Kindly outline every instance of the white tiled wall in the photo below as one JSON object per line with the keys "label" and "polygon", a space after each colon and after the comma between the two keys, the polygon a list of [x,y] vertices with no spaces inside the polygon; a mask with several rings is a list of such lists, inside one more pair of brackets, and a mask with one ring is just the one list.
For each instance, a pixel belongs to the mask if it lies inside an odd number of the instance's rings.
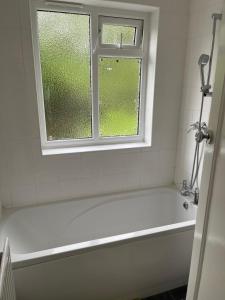
{"label": "white tiled wall", "polygon": [[[57,201],[82,196],[120,191],[171,184],[174,180],[175,159],[177,140],[178,120],[184,67],[188,13],[188,0],[136,0],[136,3],[161,6],[160,17],[158,52],[153,129],[153,147],[149,150],[125,150],[52,156],[41,156],[37,109],[34,81],[33,62],[30,32],[24,29],[30,28],[27,0],[9,0],[0,2],[0,16],[1,23],[0,30],[1,45],[0,50],[0,95],[1,99],[0,120],[0,198],[6,207],[30,205],[52,201]],[[26,47],[22,47],[25,42]]]}
{"label": "white tiled wall", "polygon": [[[179,126],[178,143],[176,162],[175,183],[179,186],[183,179],[190,179],[193,161],[194,151],[195,147],[194,132],[187,134],[187,131],[191,123],[198,121],[199,117],[201,100],[200,85],[200,73],[198,63],[199,56],[203,53],[210,54],[212,35],[212,20],[211,15],[214,13],[221,12],[224,1],[222,0],[191,0],[190,4],[189,27],[188,27],[186,60],[185,65],[181,113]],[[203,121],[208,122],[211,103],[211,98],[206,98],[204,106],[203,117]],[[214,78],[216,59],[216,46],[215,49],[215,54],[212,71],[212,83]],[[201,178],[201,171],[200,169],[199,182]]]}

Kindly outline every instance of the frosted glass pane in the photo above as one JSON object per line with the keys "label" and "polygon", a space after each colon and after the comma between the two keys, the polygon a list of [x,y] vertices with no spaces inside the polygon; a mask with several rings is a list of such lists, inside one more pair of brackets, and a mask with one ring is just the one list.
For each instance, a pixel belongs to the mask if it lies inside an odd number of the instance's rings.
{"label": "frosted glass pane", "polygon": [[69,13],[38,11],[38,28],[43,86],[47,136],[48,140],[74,139],[91,137],[92,133],[92,115],[90,81],[90,41],[89,16]]}
{"label": "frosted glass pane", "polygon": [[99,87],[100,109],[100,132],[101,136],[130,136],[138,134],[139,104],[139,89],[140,81],[141,59],[131,58],[99,58]]}
{"label": "frosted glass pane", "polygon": [[134,46],[135,44],[136,27],[117,25],[107,24],[103,24],[102,35],[102,43],[105,44],[111,44],[120,45],[122,38],[122,45],[129,45]]}

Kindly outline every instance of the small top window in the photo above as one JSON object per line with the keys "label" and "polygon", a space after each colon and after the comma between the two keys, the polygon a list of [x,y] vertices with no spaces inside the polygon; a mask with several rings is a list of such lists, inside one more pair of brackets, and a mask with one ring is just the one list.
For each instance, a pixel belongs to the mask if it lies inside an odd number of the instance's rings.
{"label": "small top window", "polygon": [[142,26],[143,28],[142,20],[129,19],[125,18],[109,17],[105,17],[100,17],[99,27],[100,25],[99,31],[101,38],[101,46],[105,47],[120,48],[137,48],[141,47],[142,39]]}

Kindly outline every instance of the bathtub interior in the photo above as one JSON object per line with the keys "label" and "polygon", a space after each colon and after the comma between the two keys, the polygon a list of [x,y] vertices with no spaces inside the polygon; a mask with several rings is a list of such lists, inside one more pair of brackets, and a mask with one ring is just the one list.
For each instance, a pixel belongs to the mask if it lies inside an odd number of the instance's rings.
{"label": "bathtub interior", "polygon": [[186,211],[183,206],[184,200],[175,189],[168,188],[161,188],[117,195],[89,198],[27,208],[20,209],[12,212],[8,212],[8,216],[4,218],[1,227],[1,242],[7,235],[10,239],[12,252],[17,253],[24,254],[87,241],[147,229],[194,220],[196,215],[196,206],[190,205]]}

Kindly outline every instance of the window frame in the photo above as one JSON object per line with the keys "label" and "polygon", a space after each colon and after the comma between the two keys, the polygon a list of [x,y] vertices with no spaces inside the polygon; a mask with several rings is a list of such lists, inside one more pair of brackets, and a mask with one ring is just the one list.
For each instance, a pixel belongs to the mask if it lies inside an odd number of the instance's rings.
{"label": "window frame", "polygon": [[[39,121],[42,152],[44,154],[45,150],[57,150],[53,153],[63,153],[59,150],[68,148],[65,153],[115,149],[150,146],[146,141],[146,134],[145,130],[146,126],[146,103],[149,54],[150,20],[149,13],[146,13],[138,11],[90,6],[86,5],[82,6],[75,3],[60,5],[54,3],[46,2],[39,0],[30,0],[31,25],[35,74]],[[40,54],[38,34],[37,13],[38,10],[90,15],[90,48],[91,70],[92,126],[92,137],[83,139],[47,140],[47,136],[42,78]],[[93,78],[98,78],[98,60],[100,56],[105,57],[139,58],[142,60],[141,69],[140,87],[139,114],[138,126],[139,130],[138,134],[134,136],[101,137],[99,134],[99,123],[98,80],[93,80]],[[142,44],[138,47],[134,46],[121,48],[109,47],[102,46],[100,40],[100,36],[98,31],[102,16],[112,18],[134,19],[136,25],[141,19],[143,23],[142,36]],[[46,151],[46,154],[51,154],[50,151]]]}

